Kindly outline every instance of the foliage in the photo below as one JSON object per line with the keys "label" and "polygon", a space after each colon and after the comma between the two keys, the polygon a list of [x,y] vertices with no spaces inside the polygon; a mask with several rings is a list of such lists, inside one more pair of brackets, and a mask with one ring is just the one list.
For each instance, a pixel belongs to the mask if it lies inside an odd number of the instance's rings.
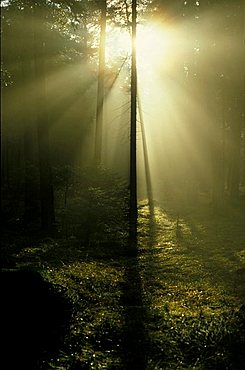
{"label": "foliage", "polygon": [[57,206],[59,209],[58,217],[63,231],[68,236],[77,236],[82,243],[100,243],[113,241],[117,241],[123,242],[127,233],[127,221],[126,221],[128,202],[128,193],[126,183],[107,169],[97,169],[92,167],[82,170],[78,168],[74,169],[69,166],[65,168],[61,168],[61,171],[56,173],[56,184],[59,185],[59,191],[57,195]]}

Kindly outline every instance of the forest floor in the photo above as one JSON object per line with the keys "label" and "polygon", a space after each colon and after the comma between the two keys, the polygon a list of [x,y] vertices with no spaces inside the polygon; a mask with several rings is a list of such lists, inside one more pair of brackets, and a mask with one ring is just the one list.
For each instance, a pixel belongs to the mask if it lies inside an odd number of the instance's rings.
{"label": "forest floor", "polygon": [[96,243],[84,245],[74,236],[62,237],[26,237],[25,232],[7,232],[3,238],[3,253],[6,262],[11,259],[18,268],[30,268],[39,272],[45,281],[50,282],[71,304],[71,317],[67,326],[63,342],[57,352],[38,364],[38,368],[46,370],[56,369],[61,370],[137,369],[142,370],[199,369],[224,369],[237,370],[245,368],[245,230],[245,209],[227,206],[217,214],[213,213],[208,204],[197,207],[187,208],[177,214],[172,204],[158,204],[151,213],[146,203],[142,202],[139,207],[137,251],[132,252],[127,245],[115,242]]}

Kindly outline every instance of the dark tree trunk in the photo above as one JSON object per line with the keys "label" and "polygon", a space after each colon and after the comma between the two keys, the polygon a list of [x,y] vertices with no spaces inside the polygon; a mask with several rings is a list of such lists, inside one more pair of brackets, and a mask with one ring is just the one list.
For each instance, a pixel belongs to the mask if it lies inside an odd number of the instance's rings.
{"label": "dark tree trunk", "polygon": [[224,180],[223,171],[224,165],[223,160],[224,162],[223,155],[223,147],[222,136],[223,134],[220,127],[219,129],[217,124],[216,131],[217,129],[216,137],[216,141],[214,142],[213,153],[213,163],[212,167],[213,171],[213,187],[212,198],[214,209],[217,210],[219,209],[223,202],[224,188]]}
{"label": "dark tree trunk", "polygon": [[241,148],[241,128],[242,114],[239,107],[238,99],[236,99],[234,121],[233,119],[231,130],[231,150],[230,157],[229,180],[229,193],[231,201],[235,201],[238,199],[239,195],[240,171],[241,153],[240,154]]}
{"label": "dark tree trunk", "polygon": [[152,217],[154,213],[154,206],[153,199],[152,186],[150,168],[148,154],[147,144],[145,130],[143,116],[142,110],[139,97],[138,98],[138,105],[139,113],[141,128],[142,139],[143,151],[144,158],[145,172],[146,184],[148,201],[150,213]]}
{"label": "dark tree trunk", "polygon": [[96,121],[95,144],[95,165],[101,165],[102,147],[103,122],[103,116],[104,94],[104,90],[105,68],[105,51],[106,29],[106,15],[107,7],[106,0],[102,0],[101,3],[101,28],[100,35],[99,58],[98,82],[97,95],[97,100]]}
{"label": "dark tree trunk", "polygon": [[[1,181],[2,179],[1,185],[4,189],[5,186],[8,190],[10,189],[9,172],[9,144],[8,131],[6,125],[7,121],[8,120],[4,118],[5,113],[3,110],[2,116],[2,120],[3,124],[1,130]],[[5,103],[1,105],[5,106]]]}
{"label": "dark tree trunk", "polygon": [[27,15],[23,21],[24,24],[22,37],[23,43],[21,59],[22,80],[25,88],[30,93],[22,95],[22,115],[24,131],[23,135],[24,169],[25,176],[24,183],[24,194],[25,204],[24,221],[27,223],[36,219],[39,213],[39,204],[38,200],[39,194],[38,188],[37,173],[38,160],[37,159],[37,136],[35,120],[34,103],[30,89],[32,85],[34,77],[34,70],[32,52],[34,45],[33,20],[32,14],[26,9]]}
{"label": "dark tree trunk", "polygon": [[137,78],[136,55],[136,32],[137,10],[136,8],[137,2],[136,0],[132,0],[132,48],[131,71],[131,109],[130,142],[130,236],[132,240],[136,239],[137,231],[137,177],[136,154],[136,132],[137,110]]}
{"label": "dark tree trunk", "polygon": [[220,148],[219,144],[216,144],[217,148],[214,154],[213,165],[213,187],[212,198],[214,209],[217,210],[219,209],[223,202],[223,196],[224,188],[222,180],[222,160],[220,156]]}
{"label": "dark tree trunk", "polygon": [[48,113],[47,108],[45,68],[45,43],[39,29],[35,29],[35,68],[37,84],[36,88],[37,90],[36,98],[37,116],[37,131],[39,155],[40,177],[40,190],[41,212],[41,220],[42,228],[46,230],[50,230],[54,229],[55,223],[54,200],[52,173],[50,162],[49,126]]}

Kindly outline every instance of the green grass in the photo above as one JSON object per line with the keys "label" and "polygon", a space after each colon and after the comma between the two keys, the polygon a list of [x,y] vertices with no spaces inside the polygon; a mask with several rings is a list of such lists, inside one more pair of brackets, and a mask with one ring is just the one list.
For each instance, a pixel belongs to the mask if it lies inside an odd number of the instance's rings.
{"label": "green grass", "polygon": [[36,269],[63,294],[73,304],[72,317],[64,344],[57,355],[42,365],[42,369],[74,370],[85,369],[125,369],[127,361],[127,350],[133,358],[138,345],[145,353],[144,370],[192,369],[211,370],[227,369],[236,370],[244,369],[245,361],[242,349],[245,343],[244,324],[245,314],[244,303],[245,239],[243,210],[238,208],[224,209],[222,214],[216,215],[206,206],[189,209],[177,213],[173,207],[159,206],[155,207],[154,215],[150,215],[147,205],[143,202],[139,205],[138,246],[137,257],[130,255],[125,247],[126,239],[122,237],[118,240],[111,237],[102,243],[94,241],[87,245],[78,237],[73,235],[59,238],[27,238],[24,234],[13,237],[5,249],[5,253],[20,266],[28,266]]}
{"label": "green grass", "polygon": [[179,220],[177,230],[177,217],[172,210],[164,210],[160,207],[155,208],[154,223],[149,222],[148,211],[146,207],[142,205],[139,222],[140,232],[139,245],[141,253],[140,258],[140,268],[143,282],[145,302],[148,314],[146,326],[149,332],[150,344],[148,368],[157,370],[164,369],[242,369],[244,365],[244,357],[242,353],[244,342],[244,299],[245,295],[244,276],[244,252],[245,242],[243,226],[244,218],[242,212],[236,211],[217,216],[206,210],[206,213],[195,210],[184,212]]}

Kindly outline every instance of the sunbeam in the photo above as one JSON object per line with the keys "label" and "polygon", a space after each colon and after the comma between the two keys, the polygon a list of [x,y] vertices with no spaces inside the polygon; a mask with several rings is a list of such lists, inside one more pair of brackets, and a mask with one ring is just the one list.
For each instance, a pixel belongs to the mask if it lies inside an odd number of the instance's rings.
{"label": "sunbeam", "polygon": [[106,369],[110,370],[213,369],[245,369],[244,347],[245,197],[245,104],[244,1],[238,0],[7,0],[1,2],[1,90],[2,94],[1,129],[1,229],[2,233],[1,266],[4,287],[3,304],[3,369]]}

